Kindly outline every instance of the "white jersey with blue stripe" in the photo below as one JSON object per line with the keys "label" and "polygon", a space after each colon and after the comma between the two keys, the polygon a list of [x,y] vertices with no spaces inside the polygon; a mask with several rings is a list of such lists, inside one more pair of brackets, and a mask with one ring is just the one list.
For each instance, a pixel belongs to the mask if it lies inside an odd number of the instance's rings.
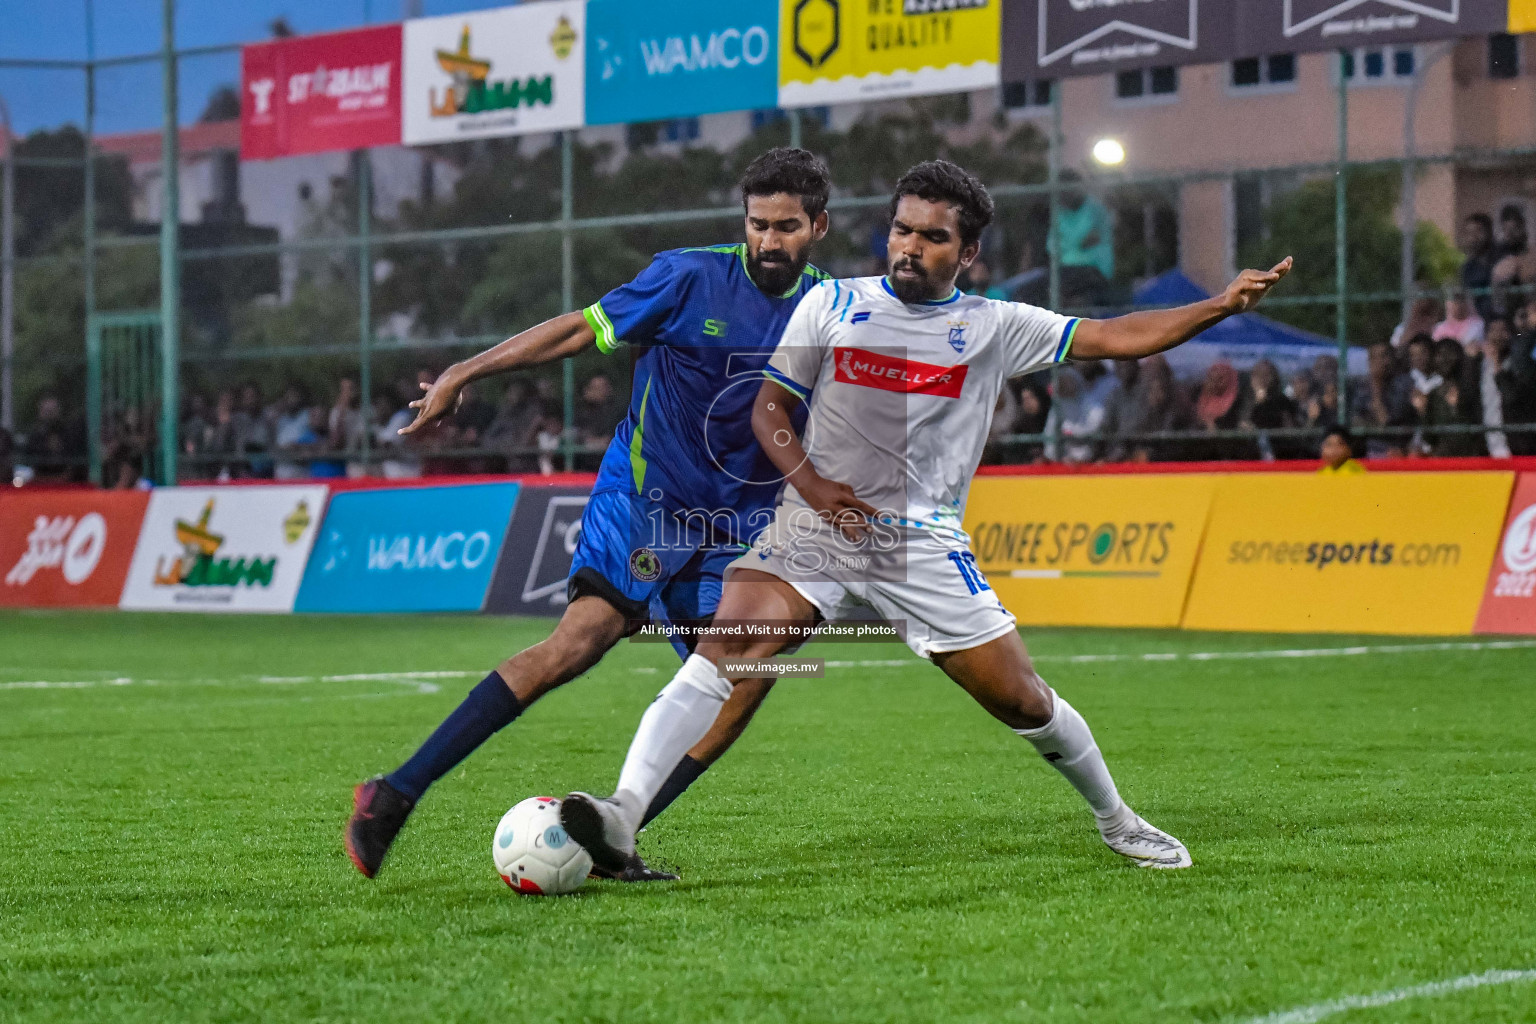
{"label": "white jersey with blue stripe", "polygon": [[[763,374],[810,403],[804,441],[810,460],[823,477],[849,484],[858,496],[894,520],[940,532],[967,543],[961,525],[968,488],[983,452],[1000,392],[1006,379],[1051,366],[1066,359],[1079,320],[1035,307],[956,293],[941,301],[907,304],[897,298],[884,276],[822,282],[800,302]],[[784,502],[804,504],[791,486]]]}

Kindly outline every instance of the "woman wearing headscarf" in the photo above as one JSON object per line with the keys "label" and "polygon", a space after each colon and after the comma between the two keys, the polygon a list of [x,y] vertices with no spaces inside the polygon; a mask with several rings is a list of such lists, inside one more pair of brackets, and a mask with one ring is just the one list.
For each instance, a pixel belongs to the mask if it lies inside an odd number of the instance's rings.
{"label": "woman wearing headscarf", "polygon": [[[1239,394],[1239,380],[1237,372],[1230,363],[1223,360],[1214,363],[1208,368],[1196,400],[1194,429],[1199,435],[1237,428],[1239,420],[1238,398]],[[1201,461],[1237,459],[1252,455],[1250,443],[1239,440],[1212,438],[1201,438],[1192,442],[1191,458]]]}

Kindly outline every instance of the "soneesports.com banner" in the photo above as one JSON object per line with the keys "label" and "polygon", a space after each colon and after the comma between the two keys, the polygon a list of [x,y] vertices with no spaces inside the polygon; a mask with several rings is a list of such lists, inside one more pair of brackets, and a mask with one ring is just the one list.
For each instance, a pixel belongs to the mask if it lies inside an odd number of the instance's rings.
{"label": "soneesports.com banner", "polygon": [[333,496],[294,609],[301,612],[435,612],[480,610],[501,552],[520,487],[517,482],[349,491]]}
{"label": "soneesports.com banner", "polygon": [[1345,632],[1434,635],[1471,633],[1515,475],[1509,472],[1373,473],[1348,477],[1290,474],[1234,475],[1221,478],[1183,623],[1186,628],[1291,632]]}
{"label": "soneesports.com banner", "polygon": [[117,606],[150,496],[141,491],[25,490],[0,492],[0,601],[0,607],[81,606]]}
{"label": "soneesports.com banner", "polygon": [[1475,628],[1477,633],[1513,633],[1536,634],[1536,473],[1522,473],[1517,479],[1500,539],[1493,558]]}
{"label": "soneesports.com banner", "polygon": [[779,19],[779,106],[796,107],[982,89],[999,83],[1001,0],[781,0]]}
{"label": "soneesports.com banner", "polygon": [[1175,627],[1179,624],[1218,477],[1192,474],[1173,475],[977,477],[968,498],[966,524],[977,563],[1002,602],[1024,625],[1073,625]]}
{"label": "soneesports.com banner", "polygon": [[404,26],[403,143],[414,145],[579,128],[585,121],[586,4],[577,0],[546,0],[542,2],[478,12],[411,20]]}
{"label": "soneesports.com banner", "polygon": [[284,486],[168,487],[152,491],[119,605],[124,609],[194,611],[291,612],[326,503],[326,486]]}

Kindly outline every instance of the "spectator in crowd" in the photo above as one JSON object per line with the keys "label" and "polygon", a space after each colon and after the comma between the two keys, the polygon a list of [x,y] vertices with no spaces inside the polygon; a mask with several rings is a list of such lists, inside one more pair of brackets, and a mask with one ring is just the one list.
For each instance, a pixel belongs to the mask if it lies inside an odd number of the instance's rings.
{"label": "spectator in crowd", "polygon": [[1455,291],[1447,298],[1445,318],[1433,329],[1432,336],[1436,341],[1447,338],[1457,341],[1469,357],[1479,350],[1485,335],[1485,320],[1478,314],[1464,291]]}
{"label": "spectator in crowd", "polygon": [[1492,281],[1492,272],[1495,259],[1493,220],[1485,213],[1478,212],[1468,216],[1463,222],[1459,243],[1465,258],[1460,273],[1461,286],[1474,296],[1473,304],[1478,315],[1485,319],[1493,315],[1489,291]]}
{"label": "spectator in crowd", "polygon": [[197,391],[186,395],[185,412],[179,427],[179,439],[182,452],[187,458],[196,460],[203,453],[212,425],[212,416],[205,396]]}
{"label": "spectator in crowd", "polygon": [[1019,399],[1012,387],[1006,385],[999,390],[988,435],[988,441],[983,454],[983,463],[990,464],[1009,461],[1006,453],[1000,443],[1001,439],[1013,434],[1020,414]]}
{"label": "spectator in crowd", "polygon": [[11,485],[15,477],[15,448],[14,437],[10,430],[0,425],[0,487],[7,487]]}
{"label": "spectator in crowd", "polygon": [[214,410],[200,446],[200,451],[204,458],[200,460],[199,475],[208,476],[224,481],[244,475],[236,419],[235,396],[231,390],[223,389],[217,396]]}
{"label": "spectator in crowd", "polygon": [[1134,381],[1127,386],[1122,376],[1122,391],[1112,412],[1111,430],[1114,436],[1108,456],[1110,461],[1163,461],[1179,457],[1181,452],[1178,442],[1164,439],[1150,439],[1143,435],[1179,430],[1187,426],[1187,419],[1170,366],[1163,355],[1155,355],[1142,360],[1137,366]]}
{"label": "spectator in crowd", "polygon": [[[1224,360],[1218,360],[1207,369],[1196,398],[1194,430],[1197,434],[1207,434],[1236,428],[1238,424],[1239,375],[1232,364]],[[1188,447],[1189,457],[1197,461],[1224,460],[1252,456],[1247,441],[1207,437],[1192,440]]]}
{"label": "spectator in crowd", "polygon": [[1491,277],[1492,294],[1491,309],[1493,316],[1507,315],[1523,301],[1518,294],[1524,286],[1536,281],[1536,267],[1532,266],[1532,255],[1529,250],[1527,226],[1524,212],[1520,206],[1512,203],[1501,208],[1499,220],[1499,241],[1496,260]]}
{"label": "spectator in crowd", "polygon": [[1431,336],[1442,318],[1438,304],[1433,297],[1421,296],[1411,302],[1408,317],[1393,330],[1390,340],[1393,350],[1400,350],[1405,343],[1420,335]]}
{"label": "spectator in crowd", "polygon": [[1099,433],[1104,425],[1106,410],[1103,404],[1094,400],[1081,372],[1073,365],[1058,369],[1055,390],[1046,427],[1046,433],[1062,439],[1060,447],[1053,441],[1047,442],[1045,450],[1047,459],[1069,463],[1088,463],[1096,460],[1100,447],[1097,441],[1089,439],[1077,441],[1071,439]]}
{"label": "spectator in crowd", "polygon": [[[1286,429],[1296,426],[1296,406],[1285,393],[1277,367],[1269,359],[1259,359],[1249,373],[1247,384],[1242,391],[1238,406],[1238,425],[1243,429],[1259,431]],[[1274,441],[1261,432],[1249,457],[1255,455],[1265,461],[1291,457],[1295,446],[1284,440]]]}
{"label": "spectator in crowd", "polygon": [[1347,428],[1341,425],[1333,425],[1325,434],[1320,447],[1320,455],[1322,462],[1318,472],[1323,475],[1351,476],[1366,473],[1365,467],[1353,457],[1353,439]]}
{"label": "spectator in crowd", "polygon": [[[1516,406],[1519,402],[1517,373],[1511,357],[1514,338],[1512,326],[1508,320],[1498,317],[1487,325],[1487,336],[1483,349],[1473,357],[1473,369],[1469,375],[1477,380],[1481,423],[1492,428],[1502,427],[1506,422],[1506,405]],[[1484,443],[1489,455],[1498,458],[1509,458],[1513,453],[1508,436],[1500,430],[1490,430],[1484,434]]]}
{"label": "spectator in crowd", "polygon": [[[1413,422],[1413,411],[1409,403],[1411,381],[1406,373],[1397,374],[1394,354],[1388,342],[1378,341],[1368,347],[1368,373],[1365,381],[1353,389],[1350,406],[1350,424],[1357,428],[1382,428],[1407,425]],[[1367,458],[1401,456],[1403,452],[1402,440],[1388,436],[1368,436],[1365,443]]]}
{"label": "spectator in crowd", "polygon": [[406,405],[406,394],[415,387],[415,380],[411,379],[396,386],[376,389],[374,407],[375,441],[381,455],[380,474],[389,479],[415,478],[422,475],[422,465],[419,459],[413,458],[410,453],[415,444],[414,438],[400,435],[400,430],[414,420],[414,412]]}
{"label": "spectator in crowd", "polygon": [[1111,438],[1105,449],[1105,458],[1109,461],[1124,461],[1123,446],[1118,439],[1126,432],[1124,425],[1127,421],[1139,419],[1142,394],[1137,384],[1141,371],[1139,360],[1120,360],[1114,362],[1108,380],[1114,384],[1103,392],[1106,411],[1104,433]]}
{"label": "spectator in crowd", "polygon": [[[1536,325],[1517,334],[1511,341],[1509,352],[1504,361],[1509,376],[1505,384],[1501,385],[1503,421],[1508,425],[1536,425]],[[1536,455],[1536,433],[1512,430],[1508,435],[1512,455]],[[1531,296],[1530,307],[1536,308],[1536,296]]]}
{"label": "spectator in crowd", "polygon": [[[1026,379],[1018,389],[1018,413],[1014,426],[1014,433],[1026,435],[1040,435],[1046,431],[1051,407],[1051,400],[1048,387],[1038,379]],[[1014,457],[1028,463],[1039,462],[1044,456],[1044,444],[1035,442],[1013,450]]]}
{"label": "spectator in crowd", "polygon": [[307,416],[309,429],[302,443],[311,456],[308,466],[309,477],[327,479],[344,477],[347,473],[346,462],[334,457],[334,453],[342,448],[341,440],[330,435],[329,428],[335,406],[329,407],[316,403],[309,407]]}
{"label": "spectator in crowd", "polygon": [[234,419],[239,451],[244,455],[247,471],[252,477],[267,478],[272,474],[271,460],[267,456],[273,445],[273,425],[264,412],[260,388],[255,383],[247,383],[241,388],[239,402]]}
{"label": "spectator in crowd", "polygon": [[502,452],[507,472],[528,473],[537,471],[537,460],[533,450],[537,448],[537,436],[545,411],[534,384],[523,378],[514,378],[509,384],[485,433],[484,444]]}
{"label": "spectator in crowd", "polygon": [[[1077,187],[1062,192],[1057,231],[1060,253],[1062,294],[1064,305],[1100,305],[1108,300],[1109,284],[1115,273],[1114,250],[1114,216],[1102,202]],[[1069,171],[1062,176],[1065,182],[1081,182],[1081,176]]]}
{"label": "spectator in crowd", "polygon": [[988,299],[1008,300],[1008,291],[994,284],[990,267],[979,257],[964,274],[964,291],[970,295],[980,295]]}
{"label": "spectator in crowd", "polygon": [[54,395],[46,393],[38,402],[36,420],[26,436],[21,454],[24,463],[32,472],[32,479],[38,482],[62,483],[82,481],[85,475],[81,459],[85,452],[80,432],[64,420],[62,402]]}
{"label": "spectator in crowd", "polygon": [[[1408,362],[1407,370],[1409,410],[1407,421],[1410,425],[1421,428],[1428,420],[1431,395],[1444,383],[1443,378],[1434,372],[1432,363],[1434,342],[1428,334],[1420,334],[1411,339],[1407,346]],[[1411,455],[1427,455],[1428,449],[1423,432],[1420,428],[1413,434],[1406,447],[1407,453]]]}
{"label": "spectator in crowd", "polygon": [[577,464],[586,471],[595,471],[600,463],[602,449],[611,439],[616,428],[625,415],[625,404],[619,400],[607,375],[600,373],[590,378],[583,387],[575,410],[574,421],[579,443],[597,452],[581,455]]}
{"label": "spectator in crowd", "polygon": [[546,414],[538,427],[535,442],[538,453],[537,461],[539,474],[547,476],[564,469],[564,461],[559,456],[562,438],[564,432],[560,419],[554,415]]}
{"label": "spectator in crowd", "polygon": [[[1464,378],[1466,358],[1460,344],[1449,338],[1433,343],[1433,373],[1441,382],[1428,396],[1425,424],[1433,426],[1460,426],[1476,424],[1478,420],[1473,414],[1473,405],[1477,392]],[[1472,432],[1438,432],[1427,437],[1435,456],[1470,456],[1484,453],[1481,438]]]}
{"label": "spectator in crowd", "polygon": [[[303,391],[296,384],[288,384],[274,411],[274,451],[293,454],[303,451],[313,444],[315,439]],[[274,464],[274,478],[281,480],[304,479],[308,474],[306,463],[290,458],[277,460]]]}

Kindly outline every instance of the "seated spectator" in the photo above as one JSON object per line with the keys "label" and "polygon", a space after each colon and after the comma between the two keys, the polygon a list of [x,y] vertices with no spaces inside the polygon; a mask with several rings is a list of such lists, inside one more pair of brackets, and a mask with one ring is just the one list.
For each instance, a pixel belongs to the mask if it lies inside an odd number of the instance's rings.
{"label": "seated spectator", "polygon": [[1336,425],[1327,430],[1321,443],[1320,452],[1322,463],[1318,471],[1321,475],[1351,476],[1366,473],[1365,467],[1353,457],[1353,442],[1350,433],[1344,426]]}
{"label": "seated spectator", "polygon": [[[1220,359],[1209,367],[1202,381],[1196,400],[1194,430],[1198,434],[1207,434],[1236,428],[1238,424],[1239,377],[1234,367],[1228,362]],[[1213,461],[1246,458],[1252,455],[1250,443],[1240,439],[1207,438],[1191,440],[1188,457],[1196,461]]]}
{"label": "seated spectator", "polygon": [[598,373],[589,379],[583,387],[575,409],[574,420],[578,442],[590,450],[578,459],[578,467],[585,471],[596,471],[601,460],[603,450],[612,438],[615,430],[625,416],[625,403],[618,398],[607,374]]}
{"label": "seated spectator", "polygon": [[1460,272],[1461,286],[1474,296],[1473,305],[1476,313],[1486,321],[1492,315],[1491,300],[1487,290],[1491,287],[1494,258],[1494,235],[1492,219],[1486,214],[1478,212],[1470,215],[1464,220],[1458,245],[1465,256]]}
{"label": "seated spectator", "polygon": [[564,469],[565,465],[560,455],[562,444],[563,428],[559,418],[546,414],[539,425],[535,442],[539,453],[537,461],[539,474],[547,476]]}
{"label": "seated spectator", "polygon": [[[1506,425],[1536,425],[1536,327],[1520,333],[1511,341],[1509,353],[1504,361],[1509,377],[1501,386],[1503,421]],[[1508,436],[1512,455],[1536,455],[1536,432],[1510,431]],[[1536,296],[1532,296],[1531,306],[1536,307]]]}
{"label": "seated spectator", "polygon": [[[1506,405],[1518,404],[1518,382],[1515,367],[1511,358],[1514,334],[1508,319],[1496,318],[1487,325],[1487,336],[1482,350],[1473,357],[1473,370],[1467,375],[1477,381],[1481,423],[1488,427],[1502,427],[1506,421]],[[1485,432],[1484,442],[1489,455],[1496,458],[1509,458],[1513,453],[1508,436],[1498,429]]]}
{"label": "seated spectator", "polygon": [[212,414],[208,408],[205,396],[200,393],[192,392],[186,396],[186,411],[177,430],[182,454],[192,460],[197,460],[205,449],[212,424]]}
{"label": "seated spectator", "polygon": [[1467,355],[1471,356],[1479,350],[1485,336],[1485,320],[1476,313],[1465,291],[1452,292],[1447,302],[1445,318],[1434,329],[1432,337],[1437,341],[1447,337],[1460,343]]}
{"label": "seated spectator", "polygon": [[537,457],[531,450],[536,449],[539,426],[546,414],[534,385],[525,378],[514,378],[507,387],[497,408],[495,416],[485,431],[483,444],[502,451],[507,472],[528,473],[537,471]]}
{"label": "seated spectator", "polygon": [[255,383],[247,383],[241,390],[235,421],[238,449],[244,456],[249,476],[268,479],[272,473],[271,461],[267,454],[272,447],[272,424],[263,411],[260,389]]}
{"label": "seated spectator", "polygon": [[[1046,432],[1051,405],[1051,400],[1048,387],[1036,379],[1026,379],[1018,391],[1018,413],[1014,427],[1014,433],[1024,435],[1040,435]],[[1024,445],[1010,453],[1015,457],[1009,461],[1038,462],[1044,457],[1044,445],[1037,442]]]}
{"label": "seated spectator", "polygon": [[1059,447],[1054,441],[1047,442],[1045,450],[1047,459],[1069,463],[1088,463],[1097,459],[1100,446],[1096,440],[1070,441],[1071,438],[1097,434],[1103,428],[1106,412],[1104,405],[1093,401],[1082,375],[1075,366],[1064,366],[1057,371],[1056,384],[1046,429],[1047,434],[1063,439]]}
{"label": "seated spectator", "polygon": [[999,441],[1015,432],[1015,425],[1019,417],[1019,400],[1012,387],[1005,384],[999,391],[982,460],[983,464],[994,464],[1007,461]]}
{"label": "seated spectator", "polygon": [[1390,338],[1390,344],[1394,350],[1400,349],[1409,341],[1419,335],[1432,336],[1436,327],[1443,318],[1437,302],[1433,297],[1421,296],[1411,303],[1409,313],[1405,320],[1395,327]]}
{"label": "seated spectator", "polygon": [[[1259,359],[1251,369],[1246,387],[1242,391],[1239,403],[1238,425],[1243,429],[1263,431],[1296,427],[1296,408],[1294,402],[1285,394],[1277,367],[1269,359]],[[1283,441],[1273,442],[1261,432],[1256,441],[1256,455],[1265,461],[1291,457],[1292,447]]]}
{"label": "seated spectator", "polygon": [[1536,282],[1536,268],[1533,264],[1533,254],[1529,251],[1527,227],[1524,212],[1519,205],[1510,203],[1500,211],[1497,256],[1491,275],[1491,311],[1494,316],[1508,315],[1523,301],[1520,295],[1526,285]]}
{"label": "seated spectator", "polygon": [[78,430],[64,421],[61,401],[53,394],[46,394],[39,400],[35,422],[25,436],[20,459],[32,472],[32,480],[42,483],[81,482],[85,477],[84,466],[78,463],[84,452],[83,440]]}
{"label": "seated spectator", "polygon": [[245,474],[240,455],[239,440],[236,422],[235,398],[232,391],[225,389],[218,394],[210,422],[205,431],[201,452],[204,458],[200,460],[199,475],[226,481]]}
{"label": "seated spectator", "polygon": [[[480,448],[483,444],[485,432],[495,418],[496,408],[484,400],[475,385],[471,384],[462,389],[458,407],[451,419],[455,446],[464,449]],[[491,472],[493,468],[493,459],[487,456],[466,454],[460,460],[458,472],[476,474]]]}
{"label": "seated spectator", "polygon": [[304,444],[313,456],[308,465],[308,475],[313,478],[338,478],[347,474],[347,464],[331,455],[342,445],[328,433],[332,410],[320,404],[313,404],[308,411],[308,431]]}
{"label": "seated spectator", "polygon": [[[1356,428],[1380,428],[1409,425],[1413,420],[1413,412],[1409,402],[1411,382],[1407,374],[1396,373],[1396,361],[1389,343],[1379,340],[1368,348],[1368,372],[1364,383],[1353,389],[1350,405],[1350,424]],[[1367,458],[1402,456],[1404,447],[1400,439],[1387,435],[1366,437],[1365,446]]]}
{"label": "seated spectator", "polygon": [[[1442,339],[1434,344],[1433,363],[1435,375],[1442,382],[1429,394],[1425,419],[1427,425],[1470,425],[1478,422],[1478,418],[1472,413],[1477,389],[1468,386],[1464,376],[1466,358],[1460,344],[1451,339]],[[1426,436],[1435,456],[1466,456],[1483,454],[1484,450],[1480,436],[1467,432],[1442,432]]]}
{"label": "seated spectator", "polygon": [[964,286],[961,290],[970,295],[979,295],[990,299],[1007,300],[1008,295],[1007,291],[993,284],[992,276],[989,266],[978,257],[964,273]]}
{"label": "seated spectator", "polygon": [[1112,461],[1164,461],[1177,458],[1181,449],[1176,441],[1149,438],[1143,435],[1180,430],[1187,424],[1171,368],[1165,357],[1159,354],[1140,361],[1133,383],[1126,389],[1122,378],[1122,390],[1109,428],[1114,435],[1108,458]]}
{"label": "seated spectator", "polygon": [[[310,415],[304,403],[305,397],[303,392],[297,385],[289,384],[273,412],[273,448],[280,453],[296,453],[304,451],[315,442],[315,434],[311,428]],[[309,475],[306,463],[290,459],[280,459],[274,463],[274,478],[281,480],[303,479]]]}
{"label": "seated spectator", "polygon": [[398,386],[376,389],[374,404],[374,422],[380,425],[375,428],[374,439],[382,459],[379,466],[381,475],[389,479],[415,478],[422,475],[422,463],[408,454],[416,442],[410,437],[401,435],[400,431],[414,420],[415,414],[402,399],[402,391],[414,387],[414,379]]}

